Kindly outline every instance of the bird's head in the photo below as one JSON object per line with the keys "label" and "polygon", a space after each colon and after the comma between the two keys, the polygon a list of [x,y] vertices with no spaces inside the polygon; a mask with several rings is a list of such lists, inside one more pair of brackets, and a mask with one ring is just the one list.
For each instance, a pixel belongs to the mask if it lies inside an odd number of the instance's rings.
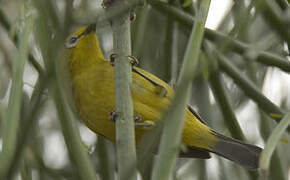
{"label": "bird's head", "polygon": [[65,44],[66,47],[68,52],[68,61],[70,68],[76,70],[80,70],[83,68],[89,67],[90,66],[98,60],[101,59],[103,60],[104,58],[103,54],[99,45],[99,42],[96,33],[96,24],[92,24],[88,26],[81,28],[77,30],[69,37],[68,38]]}
{"label": "bird's head", "polygon": [[92,24],[86,27],[81,28],[77,30],[67,39],[66,44],[65,44],[67,49],[69,49],[73,50],[86,47],[90,45],[94,45],[96,42],[96,24]]}

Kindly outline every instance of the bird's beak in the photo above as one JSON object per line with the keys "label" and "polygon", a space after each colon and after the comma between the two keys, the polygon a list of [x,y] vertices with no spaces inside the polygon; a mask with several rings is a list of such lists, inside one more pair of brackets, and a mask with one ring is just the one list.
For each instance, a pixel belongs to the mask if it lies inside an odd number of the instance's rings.
{"label": "bird's beak", "polygon": [[90,24],[86,29],[84,32],[85,35],[91,33],[92,32],[96,32],[96,24],[94,23],[95,24]]}

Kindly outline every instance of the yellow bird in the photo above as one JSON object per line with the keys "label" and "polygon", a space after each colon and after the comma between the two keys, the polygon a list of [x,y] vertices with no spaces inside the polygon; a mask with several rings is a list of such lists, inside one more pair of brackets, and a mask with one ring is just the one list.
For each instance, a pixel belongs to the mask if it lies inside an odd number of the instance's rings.
{"label": "yellow bird", "polygon": [[[82,120],[90,129],[96,133],[104,136],[113,142],[115,138],[115,132],[114,121],[111,120],[115,105],[114,68],[109,61],[105,59],[99,45],[99,42],[95,32],[96,26],[91,24],[90,26],[82,28],[73,33],[66,42],[67,52],[67,63],[71,78],[74,99],[79,116]],[[209,152],[212,152],[235,162],[249,169],[257,169],[259,156],[262,149],[256,146],[247,144],[222,135],[209,128],[194,111],[189,105],[186,111],[182,139],[182,143],[188,147],[188,151],[180,153],[184,157],[210,158]],[[170,105],[174,94],[173,89],[166,83],[157,77],[150,73],[137,67],[133,67],[132,72],[132,85],[131,90],[134,108],[134,117],[136,121],[135,131],[137,144],[144,133],[148,130],[148,126],[153,125],[162,118],[163,113]],[[162,90],[166,92],[161,96],[159,95]]]}

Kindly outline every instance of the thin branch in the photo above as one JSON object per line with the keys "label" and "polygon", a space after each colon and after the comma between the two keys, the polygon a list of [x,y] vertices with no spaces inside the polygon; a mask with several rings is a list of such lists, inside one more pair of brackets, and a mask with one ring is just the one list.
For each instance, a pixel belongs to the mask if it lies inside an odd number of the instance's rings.
{"label": "thin branch", "polygon": [[44,76],[40,76],[35,85],[34,90],[32,94],[31,99],[29,103],[27,112],[24,117],[24,121],[23,126],[20,131],[19,142],[17,145],[17,150],[13,158],[12,164],[9,168],[9,174],[14,174],[12,173],[16,170],[16,166],[18,163],[22,154],[23,150],[29,139],[29,137],[33,131],[34,126],[35,128],[36,121],[38,118],[39,114],[44,102],[42,99],[44,91],[50,83],[48,80],[47,76],[43,77]]}
{"label": "thin branch", "polygon": [[29,44],[28,42],[29,36],[32,30],[33,24],[33,20],[32,15],[25,20],[25,24],[22,32],[20,35],[19,47],[19,51],[17,56],[15,62],[14,70],[12,76],[13,81],[12,82],[11,91],[9,99],[8,110],[6,118],[3,124],[2,130],[4,131],[3,138],[3,145],[2,152],[0,158],[0,179],[4,178],[7,174],[13,160],[16,151],[20,117],[21,105],[22,94],[23,82],[23,77],[24,69],[26,62],[28,54]]}
{"label": "thin branch", "polygon": [[[273,153],[271,162],[269,175],[271,179],[287,180],[286,179],[285,174],[283,171],[283,165],[281,157],[279,155],[277,150],[273,152]],[[270,127],[271,122],[267,116],[266,117],[265,113],[260,110],[259,109],[260,118],[261,116],[260,123],[260,133],[265,143],[271,134],[272,130],[271,125]]]}
{"label": "thin branch", "polygon": [[210,3],[210,0],[202,0],[200,6],[198,13],[198,17],[193,28],[184,57],[182,72],[181,73],[173,103],[168,112],[165,116],[165,120],[164,127],[161,138],[161,142],[159,146],[159,155],[154,165],[154,169],[152,173],[152,180],[165,180],[170,179],[177,155],[179,148],[182,134],[185,111],[186,106],[190,98],[191,87],[192,79],[194,78],[194,74],[191,72],[195,72],[197,65],[201,45],[203,38],[204,31],[204,27]]}
{"label": "thin branch", "polygon": [[[29,53],[28,58],[29,61],[35,69],[40,75],[44,75],[44,71],[41,65],[36,60],[31,53]],[[9,32],[11,30],[11,26],[7,18],[1,9],[0,10],[0,22],[3,26],[6,31]],[[15,37],[13,38],[12,36],[11,40],[16,44],[16,47],[19,41],[18,36]]]}
{"label": "thin branch", "polygon": [[290,124],[290,113],[287,113],[281,121],[275,128],[272,132],[267,142],[264,150],[261,155],[259,165],[260,163],[261,171],[261,179],[265,179],[267,176],[267,172],[269,168],[271,157],[282,135],[287,128]]}
{"label": "thin branch", "polygon": [[189,27],[190,29],[194,23],[195,19],[191,14],[187,13],[176,7],[164,2],[156,0],[148,0],[148,3],[154,8],[158,10],[162,13],[164,13],[170,16],[176,20],[180,23]]}
{"label": "thin branch", "polygon": [[[148,6],[144,7],[145,8],[140,9],[138,19],[135,23],[136,23],[135,27],[135,32],[133,35],[133,48],[132,46],[133,55],[138,58],[141,57],[144,43],[144,38],[146,34],[146,30],[147,22],[149,14],[149,10]],[[142,63],[141,61],[140,63]]]}
{"label": "thin branch", "polygon": [[101,136],[98,136],[97,145],[96,144],[97,156],[101,166],[99,172],[101,179],[108,180],[114,180],[115,170],[115,164],[113,164],[111,159],[111,155],[109,151],[108,140]]}
{"label": "thin branch", "polygon": [[284,114],[283,110],[271,102],[268,98],[264,96],[254,84],[248,79],[243,76],[243,73],[237,68],[236,68],[234,64],[219,52],[215,51],[218,58],[218,61],[220,66],[223,71],[229,75],[240,88],[244,90],[244,93],[256,102],[260,108],[264,110],[270,117],[274,119],[278,122],[283,118]]}
{"label": "thin branch", "polygon": [[[169,17],[167,18],[166,31],[166,36],[164,46],[165,46],[164,51],[164,58],[165,62],[164,63],[165,66],[164,71],[165,69],[164,76],[165,74],[164,78],[160,78],[166,80],[167,82],[169,81],[174,84],[177,82],[177,70],[178,66],[177,62],[178,50],[178,42],[177,38],[178,34],[178,23],[174,21]],[[174,4],[174,3],[177,4],[173,1],[170,1],[169,3]]]}
{"label": "thin branch", "polygon": [[206,56],[209,61],[210,65],[210,72],[209,81],[214,94],[224,118],[225,122],[227,125],[230,132],[233,137],[240,140],[245,141],[245,137],[236,117],[233,109],[228,96],[227,95],[228,93],[226,92],[221,79],[220,74],[218,70],[217,64],[217,60],[214,56],[211,47],[210,49],[210,44],[206,43],[205,42],[206,48]]}
{"label": "thin branch", "polygon": [[[67,79],[65,79],[64,73],[65,71],[59,62],[62,62],[64,57],[62,56],[60,52],[64,39],[64,34],[65,30],[70,27],[63,27],[63,29],[58,29],[61,27],[57,25],[49,28],[47,23],[55,20],[56,16],[55,12],[51,12],[43,11],[43,7],[47,6],[52,7],[52,5],[49,5],[52,1],[37,1],[33,1],[35,7],[38,11],[37,38],[39,42],[39,46],[44,59],[45,67],[50,74],[48,74],[50,79],[54,82],[53,86],[49,86],[49,90],[53,97],[58,115],[60,121],[63,134],[68,151],[71,159],[78,175],[80,179],[85,180],[95,180],[97,177],[93,166],[91,162],[88,157],[87,153],[84,148],[81,140],[78,127],[77,122],[70,109],[67,100],[69,98],[65,95],[70,94],[64,91],[68,89]],[[55,38],[51,39],[52,31],[54,30],[53,34],[55,35]],[[57,23],[57,21],[51,23]]]}
{"label": "thin branch", "polygon": [[[213,41],[218,41],[225,42],[227,43],[227,47],[236,52],[242,55],[248,51],[253,50],[252,46],[245,43],[236,39],[234,39],[221,32],[215,31],[210,29],[206,29],[205,32],[205,38],[210,40]],[[180,22],[180,23],[190,27],[193,25],[195,18],[189,14],[176,7],[170,5],[166,3],[160,1],[156,1],[150,0],[148,2],[155,8],[159,10],[161,12],[169,15],[173,18]],[[285,58],[279,55],[272,53],[264,51],[259,50],[257,49],[255,53],[256,53],[256,61],[268,66],[274,66],[279,68],[286,72],[290,72],[290,61],[289,61]]]}
{"label": "thin branch", "polygon": [[281,39],[286,41],[289,45],[290,41],[290,36],[289,27],[290,23],[289,18],[289,14],[287,17],[287,14],[282,14],[282,12],[280,8],[276,3],[276,1],[263,0],[263,1],[260,0],[260,2],[258,2],[258,6],[260,5],[261,10],[262,8],[262,15],[264,16],[264,20],[268,23],[273,30],[277,32]]}
{"label": "thin branch", "polygon": [[[128,10],[127,12],[119,16],[114,18],[112,22],[114,51],[117,55],[115,62],[115,111],[117,112],[115,129],[116,135],[117,159],[118,173],[120,180],[137,180],[137,167],[136,169],[137,161],[136,153],[135,136],[135,128],[133,118],[133,104],[131,92],[132,76],[132,68],[129,60],[127,55],[131,55],[131,48],[130,15]],[[121,1],[120,4],[126,4],[125,1]]]}
{"label": "thin branch", "polygon": [[110,7],[111,8],[106,8],[106,11],[100,11],[100,13],[94,14],[90,14],[88,15],[84,18],[83,16],[79,17],[74,17],[74,21],[78,23],[79,24],[85,25],[95,23],[97,24],[97,28],[104,26],[106,26],[108,21],[111,21],[119,17],[125,13],[128,12],[138,5],[144,5],[144,0],[127,0],[126,3],[117,3]]}
{"label": "thin branch", "polygon": [[[94,169],[92,164],[88,157],[87,153],[84,148],[82,143],[77,124],[77,122],[71,111],[69,111],[69,107],[64,96],[61,91],[60,88],[55,88],[54,95],[55,102],[57,109],[62,129],[65,140],[71,157],[77,167],[78,173],[80,177],[80,179],[85,180],[93,180],[97,179],[96,174],[94,171]],[[61,87],[60,84],[59,87]]]}
{"label": "thin branch", "polygon": [[1,8],[0,11],[0,21],[3,27],[7,30],[11,29],[9,28],[11,27],[9,22],[7,18]]}
{"label": "thin branch", "polygon": [[[45,85],[50,84],[48,83],[46,74],[44,70],[41,66],[29,52],[28,57],[29,61],[37,71],[39,74],[39,78],[37,81],[32,94],[29,106],[28,112],[24,118],[24,125],[21,129],[19,139],[16,150],[15,154],[12,161],[11,166],[9,166],[7,171],[9,175],[13,174],[20,159],[19,158],[22,154],[24,147],[27,142],[28,138],[32,131],[30,130],[33,128],[36,121],[38,117],[39,112],[43,103],[44,102],[40,100],[43,95],[43,93],[47,86]],[[11,26],[7,18],[3,12],[4,11],[0,10],[0,21],[6,31],[10,31]],[[15,38],[11,38],[17,46],[18,42],[19,44],[19,37],[15,35]]]}

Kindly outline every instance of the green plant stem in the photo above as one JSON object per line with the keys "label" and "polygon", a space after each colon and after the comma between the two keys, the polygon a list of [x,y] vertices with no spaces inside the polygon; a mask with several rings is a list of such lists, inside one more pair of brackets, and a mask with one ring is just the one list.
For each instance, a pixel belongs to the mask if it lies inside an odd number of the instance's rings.
{"label": "green plant stem", "polygon": [[162,63],[164,68],[163,69],[162,67],[163,71],[159,73],[160,78],[166,82],[168,82],[172,79],[171,75],[172,63],[172,53],[176,53],[174,52],[177,51],[172,49],[174,45],[172,42],[173,41],[173,37],[174,23],[177,23],[168,18],[167,17],[165,26],[166,26],[165,36],[164,47]]}
{"label": "green plant stem", "polygon": [[10,29],[10,24],[7,18],[1,8],[0,11],[0,21],[2,25],[6,30]]}
{"label": "green plant stem", "polygon": [[202,0],[200,6],[195,24],[192,31],[184,57],[183,66],[177,88],[175,96],[173,100],[173,104],[170,108],[168,112],[165,116],[165,120],[164,127],[161,138],[161,142],[159,146],[159,155],[155,162],[154,167],[152,174],[152,180],[168,180],[172,176],[172,172],[179,149],[183,127],[185,111],[186,106],[190,98],[191,86],[192,81],[194,77],[194,73],[196,69],[202,40],[204,32],[204,27],[210,3],[210,0]]}
{"label": "green plant stem", "polygon": [[261,170],[261,177],[267,177],[267,172],[269,168],[271,157],[282,135],[287,128],[290,124],[290,113],[287,113],[281,121],[275,128],[272,132],[267,142],[264,150],[261,154],[260,160],[259,162]]}
{"label": "green plant stem", "polygon": [[276,3],[276,1],[264,0],[263,1],[259,0],[261,1],[257,4],[261,6],[262,6],[262,15],[264,16],[264,20],[270,24],[269,28],[270,27],[274,29],[273,30],[277,32],[281,39],[286,41],[289,45],[290,41],[290,37],[289,26],[290,21],[289,20],[289,16],[285,18],[285,15],[283,15],[281,10],[279,6]]}
{"label": "green plant stem", "polygon": [[178,38],[179,30],[179,26],[177,22],[175,22],[173,23],[172,40],[172,44],[170,49],[171,51],[171,64],[172,62],[171,69],[171,81],[170,81],[173,86],[177,83],[178,75],[178,69],[179,71],[178,64],[178,42],[179,42]]}
{"label": "green plant stem", "polygon": [[99,172],[101,179],[108,180],[114,180],[115,168],[115,167],[110,157],[109,145],[107,141],[104,137],[100,136],[98,136],[97,146],[96,147],[97,152],[97,156],[99,160],[100,164],[100,168]]}
{"label": "green plant stem", "polygon": [[[166,32],[165,42],[164,45],[165,49],[164,56],[164,63],[165,65],[167,70],[165,74],[164,80],[171,83],[171,85],[175,85],[177,81],[178,78],[177,73],[178,63],[177,65],[178,59],[178,23],[174,21],[169,17],[167,17]],[[173,0],[169,0],[169,3],[173,5],[173,4],[177,5],[178,4],[177,2]]]}
{"label": "green plant stem", "polygon": [[[83,146],[79,133],[76,119],[75,118],[69,108],[68,101],[67,103],[68,98],[67,97],[69,93],[64,91],[68,89],[67,79],[64,78],[65,72],[66,72],[62,65],[63,59],[65,57],[63,53],[62,44],[64,40],[64,34],[69,27],[60,28],[62,27],[58,25],[59,20],[54,19],[58,18],[54,10],[49,11],[44,7],[50,7],[47,9],[53,9],[52,1],[33,1],[34,6],[38,11],[38,17],[36,33],[37,37],[44,61],[45,67],[49,73],[47,75],[52,82],[54,82],[53,86],[49,86],[49,91],[53,98],[55,103],[63,134],[64,138],[70,158],[77,174],[79,179],[86,180],[93,180],[97,179],[96,172],[95,174],[94,168],[89,159],[86,151]],[[51,38],[52,34],[54,34],[55,38]],[[47,25],[51,24],[52,26]]]}
{"label": "green plant stem", "polygon": [[189,27],[190,29],[194,23],[195,19],[191,14],[185,12],[180,9],[165,2],[157,0],[148,0],[148,3],[154,8],[160,11],[160,12],[170,16],[171,17],[176,20],[180,23]]}
{"label": "green plant stem", "polygon": [[[144,0],[126,0],[126,3],[115,3],[114,6],[110,6],[109,8],[106,8],[106,11],[100,11],[100,13],[94,14],[89,14],[92,15],[85,18],[81,17],[75,17],[74,21],[78,23],[79,24],[85,25],[95,23],[97,24],[97,28],[100,28],[104,26],[107,26],[107,22],[110,21],[114,20],[114,19],[119,17],[133,9],[137,6],[139,5],[140,6],[144,5]],[[119,0],[115,1],[117,2]]]}
{"label": "green plant stem", "polygon": [[[40,74],[44,74],[44,71],[42,67],[36,60],[31,53],[29,53],[28,58],[29,62],[32,64],[36,71]],[[5,30],[9,32],[11,30],[11,26],[7,18],[1,9],[0,10],[0,22],[3,26]],[[19,39],[19,38],[17,35],[14,39],[13,37],[11,38],[17,46]]]}
{"label": "green plant stem", "polygon": [[71,111],[69,111],[69,107],[67,103],[64,95],[62,91],[61,92],[60,83],[62,82],[58,82],[58,87],[55,88],[53,94],[54,92],[54,97],[55,103],[58,113],[62,129],[65,141],[68,148],[69,153],[74,163],[77,168],[78,175],[80,176],[79,178],[83,180],[96,180],[97,178],[96,174],[94,171],[93,165],[91,163],[89,159],[86,151],[84,147],[83,146],[77,125],[77,122],[73,115]]}
{"label": "green plant stem", "polygon": [[[137,23],[136,25],[133,41],[134,39],[133,46],[133,55],[138,58],[141,57],[142,53],[144,40],[146,32],[147,21],[148,19],[150,9],[146,6],[140,10],[138,14],[139,14],[138,19],[136,22]],[[141,60],[140,65],[142,62]]]}
{"label": "green plant stem", "polygon": [[244,93],[256,102],[260,108],[264,110],[268,115],[276,121],[278,122],[283,118],[284,114],[283,110],[271,102],[268,98],[264,96],[254,84],[248,79],[244,77],[242,72],[232,63],[227,58],[217,51],[214,51],[217,53],[215,53],[218,58],[217,58],[222,71],[223,71],[229,75],[240,88],[244,90]]}
{"label": "green plant stem", "polygon": [[129,13],[125,13],[120,17],[116,18],[112,21],[113,37],[114,51],[117,55],[115,62],[115,110],[116,114],[115,127],[116,136],[117,158],[118,174],[120,180],[137,180],[137,169],[136,167],[137,163],[135,139],[135,128],[133,118],[133,104],[131,92],[130,88],[132,83],[132,68],[129,60],[127,55],[131,55],[131,41],[130,24]]}
{"label": "green plant stem", "polygon": [[16,151],[17,143],[17,138],[19,127],[20,116],[21,106],[22,93],[23,83],[23,74],[28,54],[29,44],[28,42],[30,33],[32,30],[34,19],[30,16],[25,20],[25,24],[22,33],[19,34],[20,39],[19,44],[19,51],[17,56],[13,67],[12,82],[11,91],[9,99],[7,116],[6,116],[3,124],[2,131],[4,132],[3,137],[3,146],[2,151],[0,157],[0,179],[4,178],[7,174],[12,162],[14,156]]}
{"label": "green plant stem", "polygon": [[29,105],[27,106],[28,108],[27,112],[24,117],[24,122],[22,127],[20,131],[19,142],[17,145],[17,150],[13,158],[12,164],[9,168],[9,172],[10,176],[16,169],[16,167],[20,159],[19,157],[21,157],[25,146],[29,137],[33,131],[34,126],[35,128],[36,120],[37,120],[41,109],[44,102],[42,99],[44,91],[49,83],[49,81],[47,81],[47,78],[42,78],[42,76],[40,76],[34,88]]}
{"label": "green plant stem", "polygon": [[[242,141],[246,141],[246,139],[237,119],[235,115],[235,113],[233,109],[226,91],[221,78],[220,73],[217,69],[217,60],[210,49],[209,50],[207,45],[207,49],[206,53],[208,58],[211,62],[211,66],[209,81],[215,97],[218,103],[228,129],[233,137]],[[247,171],[247,172],[249,176],[252,180],[255,180],[258,174],[252,171]]]}
{"label": "green plant stem", "polygon": [[[221,32],[215,31],[214,30],[206,29],[205,32],[205,38],[210,40],[213,41],[217,41],[226,42],[228,48],[242,55],[248,51],[253,51],[253,47],[252,46],[245,43],[236,39],[234,39]],[[155,8],[161,12],[169,15],[173,18],[180,22],[180,23],[189,27],[193,25],[195,18],[189,14],[183,11],[176,7],[170,5],[166,3],[160,1],[156,1],[150,0],[148,2]],[[259,50],[257,49],[255,53],[256,53],[256,61],[265,65],[269,66],[273,66],[277,67],[286,72],[290,72],[290,62],[285,58],[279,55],[272,53],[264,51]]]}
{"label": "green plant stem", "polygon": [[[272,162],[270,166],[270,178],[273,179],[286,180],[285,175],[285,174],[283,171],[282,159],[279,156],[278,151],[275,151],[272,157]],[[270,135],[272,130],[270,118],[260,109],[258,109],[260,117],[259,127],[261,136],[263,139],[265,143],[266,141]],[[249,77],[256,85],[260,90],[263,84],[258,82],[257,80],[256,73],[256,66],[252,63],[250,63],[249,66]],[[265,77],[264,74],[263,77]]]}
{"label": "green plant stem", "polygon": [[[10,167],[8,167],[8,174],[11,175],[16,169],[17,163],[18,165],[19,158],[22,154],[24,147],[27,142],[28,138],[31,133],[37,119],[38,118],[39,110],[43,103],[44,102],[40,100],[43,95],[44,91],[49,83],[48,79],[44,70],[41,66],[29,52],[28,59],[29,61],[37,71],[39,74],[39,78],[37,81],[32,94],[30,103],[28,107],[29,107],[28,112],[26,117],[25,115],[24,125],[21,129],[19,142],[17,145],[17,151],[15,152],[15,156],[14,156]],[[7,32],[11,30],[11,26],[8,21],[2,10],[0,10],[1,22],[1,23]],[[19,44],[19,39],[17,35],[16,37],[11,39],[14,40],[14,41],[16,45]]]}
{"label": "green plant stem", "polygon": [[[285,174],[283,171],[283,167],[281,159],[279,156],[278,151],[274,151],[272,157],[270,168],[270,171],[269,175],[271,179],[273,179],[286,180],[285,175]],[[261,111],[259,111],[261,119],[260,122],[260,131],[261,135],[265,142],[269,137],[271,135],[272,129],[270,125],[271,122],[267,116]]]}
{"label": "green plant stem", "polygon": [[217,64],[217,60],[214,56],[212,51],[209,46],[206,46],[206,50],[207,58],[210,62],[211,66],[210,71],[209,81],[215,97],[218,103],[226,124],[230,132],[233,137],[242,141],[245,141],[245,137],[236,117],[233,109],[226,91],[221,80],[220,74],[218,70]]}

